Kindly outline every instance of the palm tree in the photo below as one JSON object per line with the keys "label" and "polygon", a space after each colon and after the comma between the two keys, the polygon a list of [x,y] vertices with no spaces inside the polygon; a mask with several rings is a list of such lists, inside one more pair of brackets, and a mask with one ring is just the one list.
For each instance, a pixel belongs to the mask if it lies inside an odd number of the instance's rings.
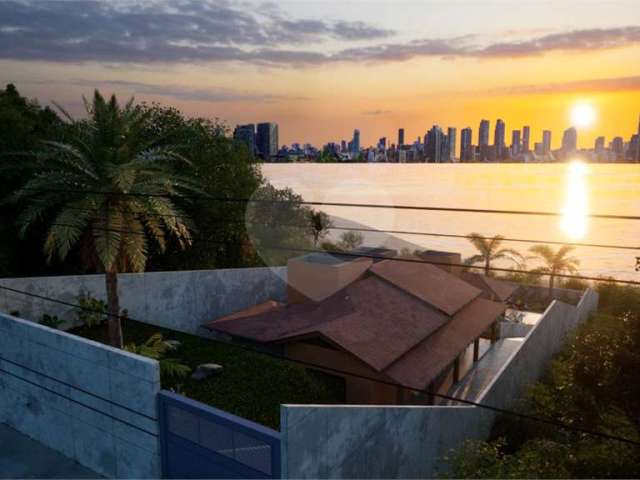
{"label": "palm tree", "polygon": [[310,210],[308,214],[309,230],[312,236],[313,240],[314,247],[316,247],[320,239],[325,237],[328,233],[329,229],[333,226],[330,218],[325,212],[321,211]]}
{"label": "palm tree", "polygon": [[477,233],[472,233],[466,236],[469,241],[480,253],[469,258],[464,261],[464,265],[474,265],[480,263],[484,264],[485,275],[490,277],[491,269],[491,263],[497,260],[506,259],[518,264],[522,261],[522,257],[520,253],[513,249],[501,248],[504,238],[503,236],[499,235],[489,238],[483,236]]}
{"label": "palm tree", "polygon": [[30,179],[13,195],[12,200],[24,203],[24,208],[18,217],[18,224],[22,235],[34,224],[44,220],[48,223],[44,249],[48,262],[56,256],[63,261],[74,247],[78,247],[87,266],[105,273],[109,342],[120,349],[123,345],[118,292],[118,272],[144,271],[151,242],[161,251],[165,251],[168,239],[173,239],[180,249],[191,244],[191,224],[172,199],[181,196],[185,190],[198,191],[194,179],[175,173],[175,164],[190,163],[168,146],[159,146],[156,141],[149,141],[143,132],[147,116],[140,108],[133,105],[133,98],[122,108],[114,95],[107,102],[96,89],[92,102],[85,101],[88,119],[76,122],[65,110],[60,109],[70,123],[71,138],[67,143],[45,142],[43,151],[21,154],[29,159],[19,167],[33,171]]}
{"label": "palm tree", "polygon": [[566,273],[575,274],[580,263],[579,258],[566,256],[575,248],[571,246],[562,246],[556,252],[549,245],[536,245],[528,249],[544,262],[544,266],[531,270],[535,273],[544,274],[549,274],[549,295],[552,295],[556,275]]}

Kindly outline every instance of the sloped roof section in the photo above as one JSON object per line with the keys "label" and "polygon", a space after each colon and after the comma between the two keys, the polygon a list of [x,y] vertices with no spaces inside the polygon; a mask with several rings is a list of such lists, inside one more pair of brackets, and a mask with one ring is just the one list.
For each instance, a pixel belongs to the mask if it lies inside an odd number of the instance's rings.
{"label": "sloped roof section", "polygon": [[411,388],[424,389],[467,347],[469,343],[486,331],[489,327],[506,308],[503,304],[479,298],[473,301],[462,309],[446,324],[385,370],[386,374],[399,383]]}
{"label": "sloped roof section", "polygon": [[482,291],[459,278],[441,269],[429,264],[414,262],[405,262],[386,260],[371,266],[370,271],[374,274],[450,316],[452,316],[470,302],[481,295]]}
{"label": "sloped roof section", "polygon": [[504,302],[508,300],[511,296],[518,288],[518,286],[510,282],[485,276],[478,273],[466,272],[460,276],[463,280],[479,289],[483,291],[482,298]]}
{"label": "sloped roof section", "polygon": [[354,355],[378,371],[382,371],[402,355],[434,332],[450,319],[445,314],[430,307],[420,300],[374,276],[356,282],[323,303],[337,303],[348,302],[351,308],[343,308],[344,315],[292,332],[279,338],[278,341],[288,341],[296,337],[312,334],[319,334],[329,339]]}

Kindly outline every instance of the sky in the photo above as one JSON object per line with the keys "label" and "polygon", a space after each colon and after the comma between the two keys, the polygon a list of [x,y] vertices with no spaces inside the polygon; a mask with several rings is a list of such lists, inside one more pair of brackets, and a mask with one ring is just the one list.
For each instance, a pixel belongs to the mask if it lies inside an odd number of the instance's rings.
{"label": "sky", "polygon": [[89,96],[95,87],[106,93],[176,106],[187,115],[221,119],[230,125],[271,121],[279,124],[280,144],[311,143],[319,146],[330,141],[350,140],[355,127],[360,130],[363,145],[375,144],[380,136],[396,142],[398,128],[404,127],[406,142],[423,135],[433,125],[473,128],[474,144],[480,119],[490,119],[492,131],[497,117],[506,121],[508,142],[512,130],[531,125],[532,141],[541,141],[542,129],[553,130],[553,148],[559,147],[563,130],[571,125],[571,109],[578,103],[590,104],[597,112],[595,124],[579,128],[578,136],[581,147],[591,147],[596,135],[629,137],[637,131],[640,112],[640,10],[636,0],[549,1],[285,0],[279,2],[215,0],[154,0],[144,1],[0,0],[0,84],[14,83],[22,93],[45,104],[55,101],[77,115],[82,115],[82,95]]}

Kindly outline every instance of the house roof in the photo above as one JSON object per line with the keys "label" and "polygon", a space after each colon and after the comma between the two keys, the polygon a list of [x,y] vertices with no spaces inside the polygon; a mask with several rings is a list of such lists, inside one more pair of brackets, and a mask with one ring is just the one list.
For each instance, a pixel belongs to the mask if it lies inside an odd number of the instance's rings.
{"label": "house roof", "polygon": [[438,267],[424,263],[414,262],[401,262],[390,260],[386,260],[373,265],[369,271],[384,279],[448,315],[453,315],[463,307],[481,294],[481,290]]}
{"label": "house roof", "polygon": [[431,265],[385,260],[372,265],[368,275],[355,281],[331,296],[319,302],[309,301],[284,307],[276,304],[262,305],[205,324],[206,328],[265,343],[286,343],[310,337],[320,337],[351,354],[377,371],[409,387],[424,388],[471,342],[485,331],[506,308],[503,304],[479,298],[483,292],[451,274]]}
{"label": "house roof", "polygon": [[461,278],[466,282],[482,290],[482,298],[504,302],[508,300],[511,296],[519,287],[515,284],[476,273],[470,272],[465,272],[461,274]]}

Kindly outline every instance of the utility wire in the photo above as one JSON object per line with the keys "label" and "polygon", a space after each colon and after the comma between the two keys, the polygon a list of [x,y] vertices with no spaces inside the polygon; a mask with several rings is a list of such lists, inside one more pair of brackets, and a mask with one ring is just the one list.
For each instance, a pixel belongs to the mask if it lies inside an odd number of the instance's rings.
{"label": "utility wire", "polygon": [[[505,273],[532,274],[542,276],[553,276],[561,278],[610,283],[616,283],[640,286],[640,281],[624,280],[615,278],[587,276],[570,274],[530,271],[529,270],[479,266],[460,263],[441,262],[432,260],[400,257],[391,257],[363,252],[348,252],[333,250],[313,249],[300,247],[269,245],[259,245],[260,249],[279,251],[285,251],[303,253],[321,253],[345,257],[353,257],[357,258],[361,257],[382,260],[388,260],[402,262],[416,263],[480,270],[486,271],[487,270]],[[93,227],[97,230],[110,232],[145,236],[146,232],[141,231],[114,229],[99,227]],[[226,243],[207,239],[198,239],[205,244],[222,246]],[[58,226],[76,228],[76,225],[55,223],[51,225]]]}
{"label": "utility wire", "polygon": [[[450,238],[468,239],[468,235],[458,234],[452,234],[418,231],[390,230],[360,227],[336,226],[328,226],[328,230],[352,231],[400,235],[408,235]],[[504,237],[500,240],[507,242],[534,244],[544,244],[579,247],[600,248],[627,250],[640,250],[640,246],[604,244],[573,242],[551,241],[546,241],[533,239],[513,238]],[[152,213],[145,213],[144,216],[164,218],[179,218],[193,220],[189,215]],[[282,224],[281,226],[306,229],[310,225],[292,224]],[[85,209],[74,207],[65,207],[65,209],[84,212],[89,212],[94,210]],[[244,222],[231,219],[227,219],[229,223],[235,223],[242,226]],[[480,235],[476,237],[485,240],[493,240],[493,237]],[[209,222],[224,223],[225,219],[211,219]]]}
{"label": "utility wire", "polygon": [[[383,204],[307,201],[292,201],[288,200],[222,197],[216,197],[203,194],[183,194],[120,192],[114,192],[94,190],[71,190],[49,189],[34,189],[22,188],[26,190],[43,193],[74,193],[115,196],[153,197],[176,198],[180,199],[191,198],[222,202],[249,203],[291,204],[302,205],[345,207],[426,211],[490,214],[519,215],[548,216],[564,216],[563,212],[485,209],[450,207]],[[601,219],[626,220],[640,221],[640,216],[605,214],[586,214],[587,217]]]}
{"label": "utility wire", "polygon": [[[498,413],[509,415],[523,419],[551,425],[566,430],[630,444],[636,446],[640,446],[640,442],[623,437],[574,426],[553,419],[534,416],[473,401],[431,391],[427,389],[421,389],[410,387],[406,387],[398,383],[375,378],[353,372],[328,367],[310,362],[293,359],[273,352],[258,349],[247,345],[219,340],[214,338],[207,338],[212,342],[226,345],[257,354],[266,355],[283,361],[333,373],[367,380],[394,387],[403,388],[415,392],[489,410]],[[112,317],[121,318],[120,315],[112,314],[58,299],[0,285],[0,289],[14,293],[55,303],[93,313],[97,313]],[[128,319],[149,325],[154,325],[131,317],[127,317]]]}

